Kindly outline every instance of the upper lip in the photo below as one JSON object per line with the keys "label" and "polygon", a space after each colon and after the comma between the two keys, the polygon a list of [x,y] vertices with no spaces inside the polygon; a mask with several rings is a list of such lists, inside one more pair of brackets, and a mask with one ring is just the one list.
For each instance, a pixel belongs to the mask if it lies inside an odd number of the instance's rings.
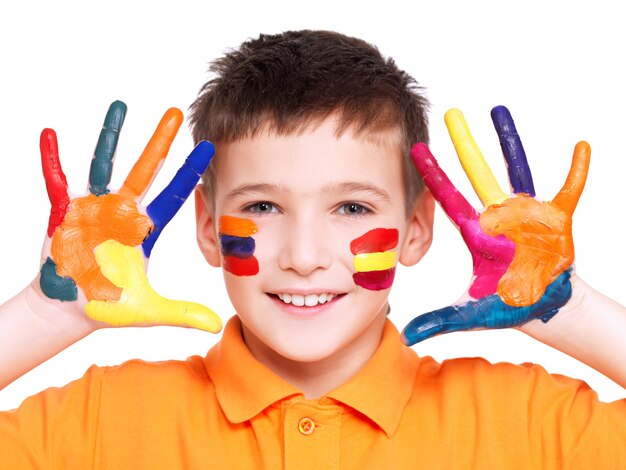
{"label": "upper lip", "polygon": [[306,289],[290,288],[280,289],[282,290],[277,289],[266,292],[269,294],[275,294],[273,295],[281,294],[300,295],[304,296],[309,295],[319,295],[324,293],[329,294],[339,295],[345,293],[345,292],[334,289]]}

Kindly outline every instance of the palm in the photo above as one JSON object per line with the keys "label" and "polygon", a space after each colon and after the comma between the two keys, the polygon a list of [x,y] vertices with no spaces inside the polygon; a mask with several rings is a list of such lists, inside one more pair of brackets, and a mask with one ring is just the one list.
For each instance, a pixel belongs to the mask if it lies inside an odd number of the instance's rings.
{"label": "palm", "polygon": [[585,143],[579,143],[576,148],[570,173],[563,188],[552,202],[540,202],[534,198],[535,193],[530,172],[520,140],[509,112],[503,107],[497,107],[492,113],[507,163],[511,185],[515,194],[510,196],[502,192],[474,141],[460,112],[452,110],[446,114],[446,122],[461,162],[475,190],[485,207],[484,212],[478,213],[457,190],[440,168],[425,144],[417,144],[412,151],[412,157],[426,184],[460,232],[472,255],[474,278],[467,293],[459,303],[418,317],[408,324],[403,333],[406,343],[411,344],[440,333],[478,328],[500,328],[517,326],[536,318],[548,321],[569,298],[571,294],[569,279],[574,256],[571,228],[571,218],[585,182],[589,158],[589,146]]}

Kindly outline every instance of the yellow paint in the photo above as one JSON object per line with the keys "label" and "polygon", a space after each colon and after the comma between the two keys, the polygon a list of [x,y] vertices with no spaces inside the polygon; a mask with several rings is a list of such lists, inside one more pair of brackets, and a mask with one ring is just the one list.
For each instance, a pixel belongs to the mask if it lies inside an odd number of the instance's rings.
{"label": "yellow paint", "polygon": [[444,119],[449,133],[463,168],[475,191],[481,201],[485,207],[499,203],[510,197],[502,191],[474,139],[471,134],[463,115],[460,110],[452,108],[446,113]]}
{"label": "yellow paint", "polygon": [[396,252],[392,251],[387,251],[385,252],[363,253],[355,256],[354,261],[354,266],[357,272],[379,271],[393,268],[396,264]]}
{"label": "yellow paint", "polygon": [[103,301],[91,300],[85,308],[90,318],[116,326],[160,325],[187,326],[215,333],[221,330],[222,324],[220,318],[211,310],[197,303],[166,299],[155,292],[149,284],[145,273],[143,255],[135,248],[126,246],[114,240],[108,240],[95,247],[95,258],[103,275],[116,286],[122,289],[119,301]]}

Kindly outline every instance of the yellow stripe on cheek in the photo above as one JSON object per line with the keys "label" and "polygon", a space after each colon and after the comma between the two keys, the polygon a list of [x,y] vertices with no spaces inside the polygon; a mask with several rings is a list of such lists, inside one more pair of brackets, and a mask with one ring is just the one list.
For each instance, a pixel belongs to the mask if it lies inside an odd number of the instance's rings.
{"label": "yellow stripe on cheek", "polygon": [[396,265],[396,252],[392,251],[385,251],[387,252],[364,253],[356,255],[354,259],[354,266],[357,272],[378,271],[384,270],[392,268]]}

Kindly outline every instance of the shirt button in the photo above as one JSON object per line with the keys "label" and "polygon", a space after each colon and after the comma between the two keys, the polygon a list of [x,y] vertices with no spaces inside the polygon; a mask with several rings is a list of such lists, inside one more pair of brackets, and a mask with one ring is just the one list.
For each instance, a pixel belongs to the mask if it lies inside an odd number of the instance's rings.
{"label": "shirt button", "polygon": [[299,431],[304,435],[309,435],[313,433],[315,428],[315,424],[313,420],[309,418],[302,418],[299,422],[298,427]]}

